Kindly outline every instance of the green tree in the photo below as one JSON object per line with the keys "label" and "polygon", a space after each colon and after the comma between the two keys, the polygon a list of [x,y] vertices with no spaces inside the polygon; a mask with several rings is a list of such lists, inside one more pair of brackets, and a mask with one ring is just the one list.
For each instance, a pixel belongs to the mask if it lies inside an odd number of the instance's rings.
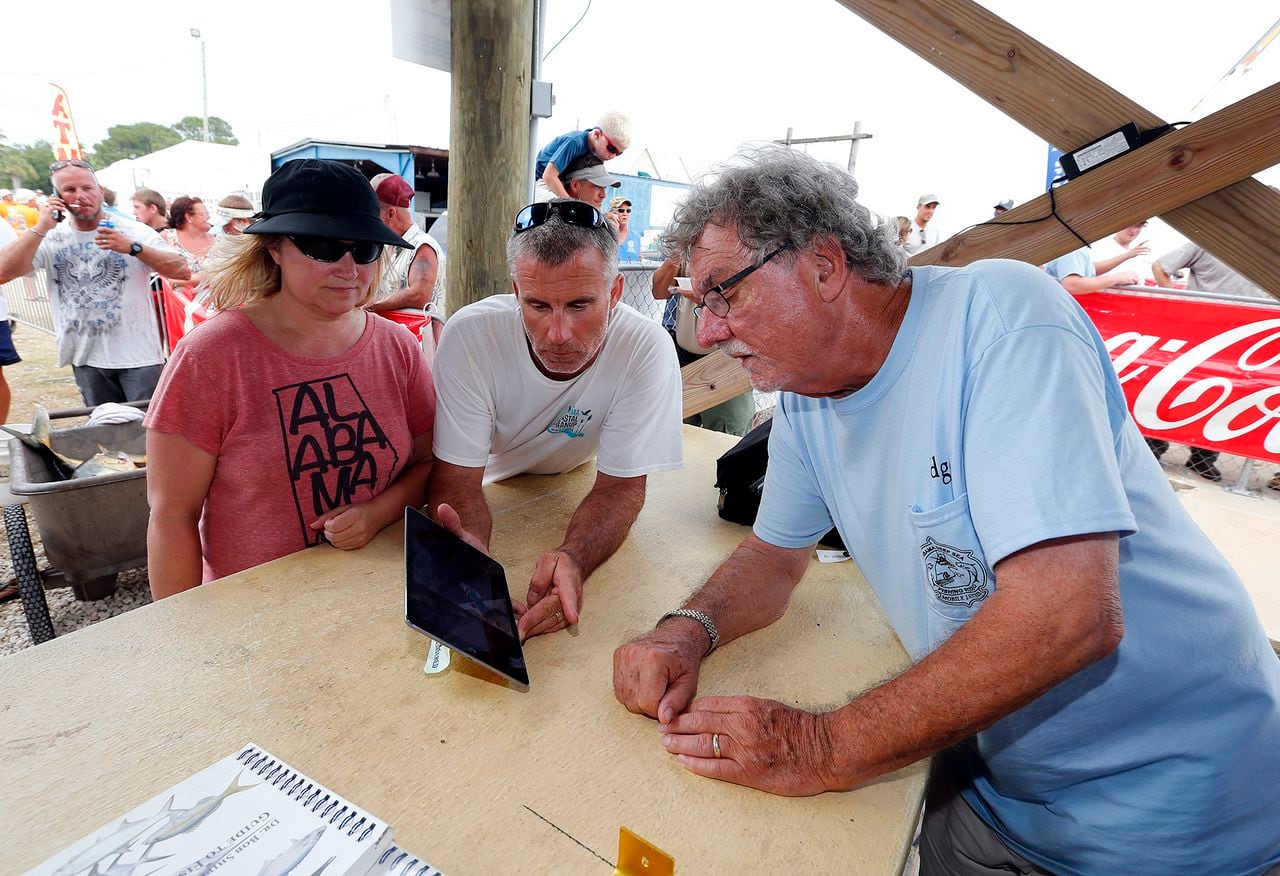
{"label": "green tree", "polygon": [[107,137],[93,147],[94,164],[96,168],[101,169],[121,159],[138,157],[174,145],[182,140],[181,136],[171,128],[151,122],[140,122],[132,124],[111,126],[107,132]]}
{"label": "green tree", "polygon": [[4,135],[0,132],[0,182],[6,187],[18,188],[22,186],[22,177],[29,168],[26,162],[16,148],[8,144]]}
{"label": "green tree", "polygon": [[0,186],[8,187],[50,190],[48,167],[53,159],[52,147],[48,141],[40,140],[30,144],[6,144],[0,136]]}
{"label": "green tree", "polygon": [[[209,116],[209,122],[210,138],[212,142],[231,145],[238,145],[238,140],[234,135],[230,124],[225,120],[216,116]],[[203,140],[203,118],[194,116],[188,116],[173,124],[171,128],[184,139],[195,140]]]}

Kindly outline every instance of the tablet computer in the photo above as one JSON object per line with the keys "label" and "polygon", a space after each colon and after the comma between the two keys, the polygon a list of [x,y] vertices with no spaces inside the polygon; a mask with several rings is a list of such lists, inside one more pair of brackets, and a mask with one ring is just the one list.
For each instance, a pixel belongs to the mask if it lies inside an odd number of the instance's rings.
{"label": "tablet computer", "polygon": [[405,507],[405,615],[407,624],[456,652],[470,658],[520,685],[527,687],[529,682],[513,607],[502,566],[495,560],[471,546],[414,508]]}

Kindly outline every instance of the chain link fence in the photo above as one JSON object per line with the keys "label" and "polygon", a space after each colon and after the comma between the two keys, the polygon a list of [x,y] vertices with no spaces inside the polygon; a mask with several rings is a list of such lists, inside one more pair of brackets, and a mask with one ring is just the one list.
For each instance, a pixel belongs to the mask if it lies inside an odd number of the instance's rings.
{"label": "chain link fence", "polygon": [[45,271],[37,270],[31,274],[0,285],[0,289],[8,305],[10,318],[22,325],[53,335],[54,331],[54,319],[48,289],[48,279]]}
{"label": "chain link fence", "polygon": [[[658,264],[627,264],[619,267],[624,280],[623,302],[654,321],[660,323],[667,301],[654,298],[652,292],[652,278]],[[753,390],[755,414],[753,425],[763,421],[771,413],[776,402],[777,392],[764,393]]]}

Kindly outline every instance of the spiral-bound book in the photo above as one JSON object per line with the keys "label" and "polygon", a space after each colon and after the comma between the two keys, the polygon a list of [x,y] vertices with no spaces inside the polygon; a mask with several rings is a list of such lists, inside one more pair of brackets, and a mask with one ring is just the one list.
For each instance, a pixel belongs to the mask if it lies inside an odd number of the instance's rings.
{"label": "spiral-bound book", "polygon": [[393,828],[253,744],[162,793],[33,869],[31,876],[103,876],[107,874],[135,874],[139,876],[199,876],[226,874],[321,876],[364,876],[391,846]]}

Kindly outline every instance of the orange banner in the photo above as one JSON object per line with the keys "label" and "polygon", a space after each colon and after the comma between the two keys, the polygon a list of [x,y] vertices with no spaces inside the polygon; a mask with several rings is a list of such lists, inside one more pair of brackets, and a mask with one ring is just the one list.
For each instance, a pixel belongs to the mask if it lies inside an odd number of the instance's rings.
{"label": "orange banner", "polygon": [[83,160],[83,155],[72,116],[68,98],[64,89],[54,83],[50,83],[54,93],[52,109],[52,121],[54,132],[52,147],[55,161],[76,159]]}

